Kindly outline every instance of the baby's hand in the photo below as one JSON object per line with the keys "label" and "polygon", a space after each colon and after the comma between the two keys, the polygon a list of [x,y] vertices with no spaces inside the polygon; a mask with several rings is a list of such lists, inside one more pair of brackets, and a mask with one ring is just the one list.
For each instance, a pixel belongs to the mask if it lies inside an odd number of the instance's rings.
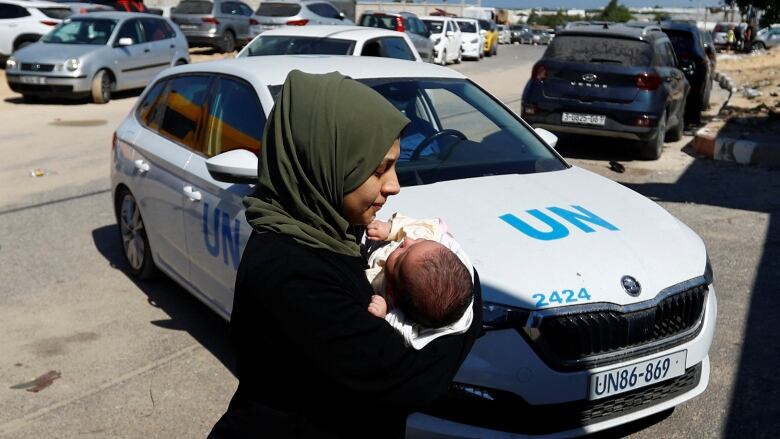
{"label": "baby's hand", "polygon": [[378,220],[374,220],[367,226],[366,231],[368,237],[375,240],[387,240],[390,232],[391,226],[389,222]]}
{"label": "baby's hand", "polygon": [[384,298],[378,295],[373,295],[370,303],[368,307],[369,312],[377,317],[381,318],[385,318],[387,311],[387,304]]}

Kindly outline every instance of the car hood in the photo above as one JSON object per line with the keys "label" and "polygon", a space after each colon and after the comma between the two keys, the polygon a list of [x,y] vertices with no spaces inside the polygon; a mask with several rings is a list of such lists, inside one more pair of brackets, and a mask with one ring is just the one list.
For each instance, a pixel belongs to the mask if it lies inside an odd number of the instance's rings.
{"label": "car hood", "polygon": [[[535,174],[494,176],[460,180],[403,188],[401,195],[390,198],[378,217],[385,218],[396,212],[418,218],[443,218],[451,232],[468,254],[481,279],[485,300],[531,309],[567,305],[563,303],[539,304],[539,297],[549,298],[554,291],[572,290],[576,295],[584,288],[590,297],[589,302],[606,302],[622,305],[648,300],[666,288],[703,275],[706,264],[706,251],[702,240],[690,229],[654,202],[619,184],[590,172],[574,167],[565,170]],[[641,292],[636,298],[626,293],[620,280],[625,276],[633,276],[641,284]]]}
{"label": "car hood", "polygon": [[87,54],[103,49],[107,45],[91,45],[69,44],[57,44],[38,42],[22,49],[16,52],[13,56],[20,62],[30,62],[51,64],[62,63],[68,59],[73,58],[80,58]]}

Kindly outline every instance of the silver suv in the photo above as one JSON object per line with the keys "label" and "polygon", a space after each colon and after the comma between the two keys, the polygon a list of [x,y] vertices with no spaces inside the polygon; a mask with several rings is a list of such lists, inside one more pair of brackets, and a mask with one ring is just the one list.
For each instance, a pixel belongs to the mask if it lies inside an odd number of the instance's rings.
{"label": "silver suv", "polygon": [[303,0],[292,2],[287,1],[265,2],[261,3],[255,13],[254,18],[260,23],[252,29],[256,35],[263,31],[280,27],[285,25],[298,26],[319,24],[328,25],[354,25],[353,21],[348,18],[345,13],[341,11],[333,4],[327,1],[317,0]]}
{"label": "silver suv", "polygon": [[770,27],[759,30],[751,46],[752,50],[766,49],[780,45],[780,25],[773,25]]}
{"label": "silver suv", "polygon": [[244,46],[253,36],[251,32],[252,9],[245,3],[233,0],[182,0],[171,13],[171,20],[177,24],[185,36],[190,47],[201,46],[212,47],[223,53],[234,51],[237,46]]}

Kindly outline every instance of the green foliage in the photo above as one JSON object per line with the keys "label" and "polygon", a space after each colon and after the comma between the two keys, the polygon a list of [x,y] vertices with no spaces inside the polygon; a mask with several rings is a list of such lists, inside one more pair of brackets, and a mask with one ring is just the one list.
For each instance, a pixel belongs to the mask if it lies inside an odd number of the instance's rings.
{"label": "green foliage", "polygon": [[596,17],[596,20],[600,21],[619,22],[626,22],[631,20],[634,18],[627,7],[621,4],[618,4],[618,0],[610,0],[608,4],[604,9],[601,14]]}
{"label": "green foliage", "polygon": [[526,22],[530,25],[537,25],[552,28],[573,21],[580,21],[584,19],[581,15],[571,16],[566,15],[563,10],[558,10],[555,15],[540,15],[533,11]]}
{"label": "green foliage", "polygon": [[736,0],[724,0],[724,4],[728,6],[736,5],[737,6],[744,11],[749,6],[753,6],[753,8],[765,11],[760,22],[761,27],[767,26],[770,24],[780,23],[780,2],[777,0],[744,0],[740,1]]}
{"label": "green foliage", "polygon": [[665,12],[658,12],[660,13],[655,13],[654,16],[653,21],[657,21],[656,22],[668,20],[671,18],[669,14]]}

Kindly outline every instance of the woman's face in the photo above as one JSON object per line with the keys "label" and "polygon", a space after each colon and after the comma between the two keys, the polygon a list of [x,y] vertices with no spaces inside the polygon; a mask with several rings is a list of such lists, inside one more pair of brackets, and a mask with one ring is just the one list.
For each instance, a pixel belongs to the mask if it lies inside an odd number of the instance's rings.
{"label": "woman's face", "polygon": [[400,153],[400,142],[397,138],[390,147],[384,158],[372,175],[355,190],[345,195],[342,202],[342,215],[351,225],[367,225],[375,219],[376,213],[381,209],[388,197],[399,193],[400,187],[396,173],[395,165]]}

